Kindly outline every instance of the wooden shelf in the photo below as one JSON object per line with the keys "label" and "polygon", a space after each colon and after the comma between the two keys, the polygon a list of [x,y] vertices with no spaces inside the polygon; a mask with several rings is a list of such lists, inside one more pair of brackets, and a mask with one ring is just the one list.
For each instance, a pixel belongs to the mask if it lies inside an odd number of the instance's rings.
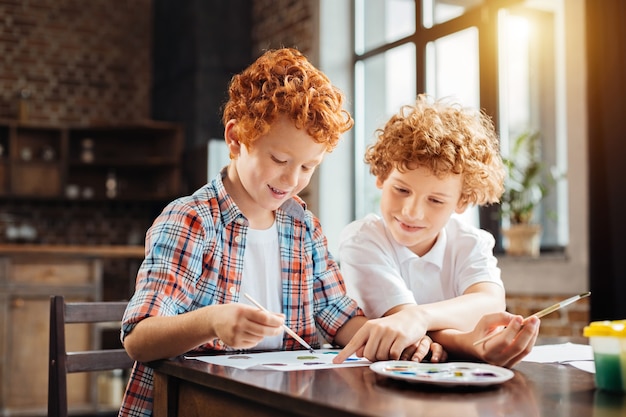
{"label": "wooden shelf", "polygon": [[63,128],[21,124],[16,122],[0,121],[0,197],[37,198],[57,198],[93,200],[167,200],[179,196],[181,189],[181,171],[183,139],[181,127],[176,124],[151,121],[131,125],[113,126],[67,127]]}

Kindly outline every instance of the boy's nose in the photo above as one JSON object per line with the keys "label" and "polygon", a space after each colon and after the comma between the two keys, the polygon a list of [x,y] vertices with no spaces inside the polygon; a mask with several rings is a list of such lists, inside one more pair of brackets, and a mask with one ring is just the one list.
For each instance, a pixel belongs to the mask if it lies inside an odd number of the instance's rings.
{"label": "boy's nose", "polygon": [[298,169],[286,168],[283,173],[282,177],[282,181],[287,185],[291,187],[295,187],[298,183],[298,179],[299,175]]}
{"label": "boy's nose", "polygon": [[423,204],[418,200],[412,200],[414,201],[409,201],[405,204],[404,208],[403,213],[407,218],[419,220],[423,219],[424,213]]}

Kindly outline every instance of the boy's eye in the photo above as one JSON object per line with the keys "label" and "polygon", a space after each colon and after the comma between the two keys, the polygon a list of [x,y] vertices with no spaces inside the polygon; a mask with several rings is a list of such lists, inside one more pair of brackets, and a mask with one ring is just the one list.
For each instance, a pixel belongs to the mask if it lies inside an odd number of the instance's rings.
{"label": "boy's eye", "polygon": [[408,193],[409,191],[407,189],[399,187],[395,187],[396,192],[401,193]]}
{"label": "boy's eye", "polygon": [[273,156],[271,156],[271,159],[275,162],[279,164],[285,164],[286,162],[287,161],[283,161]]}
{"label": "boy's eye", "polygon": [[438,204],[444,204],[444,202],[440,200],[433,198],[430,199],[433,203]]}

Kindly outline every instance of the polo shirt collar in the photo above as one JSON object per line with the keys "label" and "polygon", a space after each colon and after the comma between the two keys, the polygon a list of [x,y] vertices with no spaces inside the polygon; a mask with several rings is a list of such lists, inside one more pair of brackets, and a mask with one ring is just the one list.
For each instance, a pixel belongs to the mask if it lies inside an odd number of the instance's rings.
{"label": "polo shirt collar", "polygon": [[398,244],[393,237],[387,227],[385,227],[385,232],[395,251],[399,262],[403,263],[412,259],[418,258],[425,262],[431,263],[441,269],[443,266],[443,261],[447,244],[447,235],[445,227],[440,231],[439,235],[433,247],[424,256],[420,257],[405,246]]}

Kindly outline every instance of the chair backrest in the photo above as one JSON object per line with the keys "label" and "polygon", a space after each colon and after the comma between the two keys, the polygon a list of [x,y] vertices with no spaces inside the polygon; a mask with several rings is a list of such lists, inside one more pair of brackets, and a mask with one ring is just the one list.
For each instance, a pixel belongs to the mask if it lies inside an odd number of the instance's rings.
{"label": "chair backrest", "polygon": [[72,352],[66,352],[65,325],[69,323],[100,323],[121,321],[128,302],[65,302],[64,297],[56,295],[50,298],[50,328],[49,351],[48,400],[48,417],[64,417],[68,415],[67,387],[67,373],[100,371],[131,368],[134,362],[128,355],[124,349],[107,349]]}

